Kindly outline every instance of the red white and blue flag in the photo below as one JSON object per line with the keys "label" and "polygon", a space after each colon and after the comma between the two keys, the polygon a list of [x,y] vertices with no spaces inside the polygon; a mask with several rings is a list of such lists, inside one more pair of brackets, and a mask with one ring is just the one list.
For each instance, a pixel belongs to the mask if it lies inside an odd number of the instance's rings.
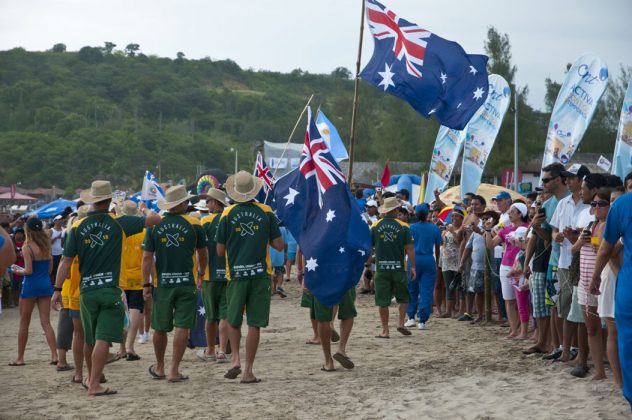
{"label": "red white and blue flag", "polygon": [[369,62],[361,72],[360,77],[379,88],[408,102],[414,109],[428,119],[432,114],[444,126],[461,131],[480,106],[486,101],[488,81],[486,67],[487,57],[483,55],[468,55],[459,44],[444,39],[425,29],[398,16],[391,10],[375,0],[366,0],[366,16],[374,41],[374,52]]}
{"label": "red white and blue flag", "polygon": [[255,167],[253,175],[262,179],[263,181],[263,187],[256,197],[256,201],[270,205],[274,208],[273,203],[273,199],[272,190],[274,183],[274,179],[270,170],[262,156],[261,152],[258,152],[257,155]]}
{"label": "red white and blue flag", "polygon": [[276,214],[296,239],[305,259],[305,284],[308,289],[322,304],[331,306],[339,303],[344,294],[357,284],[361,276],[364,264],[370,255],[371,241],[368,227],[363,220],[343,174],[323,139],[308,109],[308,122],[303,151],[299,167],[276,181],[273,191],[276,202]]}

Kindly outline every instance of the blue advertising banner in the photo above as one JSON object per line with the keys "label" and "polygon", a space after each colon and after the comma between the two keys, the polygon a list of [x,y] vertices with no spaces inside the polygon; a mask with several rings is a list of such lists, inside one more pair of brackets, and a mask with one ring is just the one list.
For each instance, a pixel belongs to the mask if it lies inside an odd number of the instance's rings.
{"label": "blue advertising banner", "polygon": [[618,129],[617,138],[614,153],[614,161],[611,169],[613,174],[619,176],[622,180],[632,169],[632,78],[628,84],[627,92],[624,98]]}
{"label": "blue advertising banner", "polygon": [[472,118],[464,131],[466,131],[461,176],[461,196],[468,192],[475,193],[480,185],[482,175],[511,99],[511,92],[507,81],[499,75],[491,74],[489,78],[489,94],[486,101]]}
{"label": "blue advertising banner", "polygon": [[567,164],[578,147],[594,113],[600,98],[605,90],[608,79],[608,70],[605,62],[592,53],[585,53],[577,60],[569,70],[556,100],[549,124],[542,166],[543,167],[555,162]]}

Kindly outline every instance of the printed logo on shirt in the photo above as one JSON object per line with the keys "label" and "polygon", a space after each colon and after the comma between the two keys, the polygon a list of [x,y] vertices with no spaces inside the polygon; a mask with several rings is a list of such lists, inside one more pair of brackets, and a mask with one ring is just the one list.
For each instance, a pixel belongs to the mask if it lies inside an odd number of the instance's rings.
{"label": "printed logo on shirt", "polygon": [[[250,236],[254,236],[253,224],[254,222],[250,221],[252,222],[246,223],[240,223],[241,233],[240,232],[241,237],[248,235]],[[258,229],[258,225],[254,227],[254,229]]]}

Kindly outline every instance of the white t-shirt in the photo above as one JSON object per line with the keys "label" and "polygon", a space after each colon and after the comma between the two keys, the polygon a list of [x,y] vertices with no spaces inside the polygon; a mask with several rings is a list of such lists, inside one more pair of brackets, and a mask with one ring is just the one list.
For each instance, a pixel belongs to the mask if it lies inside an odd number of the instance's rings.
{"label": "white t-shirt", "polygon": [[577,219],[577,222],[575,227],[578,229],[583,229],[588,226],[590,222],[595,221],[595,218],[593,214],[591,214],[591,208],[589,207],[583,210],[582,210]]}
{"label": "white t-shirt", "polygon": [[[579,220],[579,215],[586,209],[590,209],[590,204],[584,204],[580,198],[576,203],[571,194],[559,201],[554,213],[549,224],[561,232],[567,227],[573,228],[575,223]],[[558,263],[558,268],[566,269],[570,267],[572,259],[572,243],[567,239],[564,240],[560,246],[560,255]]]}
{"label": "white t-shirt", "polygon": [[59,232],[53,228],[51,231],[51,247],[52,255],[57,256],[63,254],[63,246],[65,235],[65,229],[62,228]]}

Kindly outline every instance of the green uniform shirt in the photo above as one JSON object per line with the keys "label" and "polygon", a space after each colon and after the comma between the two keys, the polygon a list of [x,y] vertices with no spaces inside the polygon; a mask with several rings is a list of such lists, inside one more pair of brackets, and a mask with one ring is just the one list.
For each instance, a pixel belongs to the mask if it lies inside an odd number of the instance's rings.
{"label": "green uniform shirt", "polygon": [[221,215],[215,241],[226,246],[226,272],[228,280],[245,280],[255,278],[267,278],[272,272],[269,253],[268,243],[281,236],[281,234],[276,217],[269,206],[255,202],[251,202],[228,206]]}
{"label": "green uniform shirt", "polygon": [[89,212],[87,217],[83,219],[68,233],[63,255],[71,258],[78,257],[80,277],[80,287],[81,293],[95,289],[107,287],[118,287],[121,267],[124,239],[128,236],[143,232],[145,221],[144,217],[128,216],[116,217],[107,211]]}
{"label": "green uniform shirt", "polygon": [[156,269],[158,277],[157,287],[172,287],[189,285],[195,285],[195,279],[193,271],[195,254],[196,249],[206,247],[207,242],[206,235],[198,219],[186,215],[166,213],[159,224],[147,230],[143,244],[143,249],[148,252],[154,252],[156,260]]}
{"label": "green uniform shirt", "polygon": [[405,250],[405,246],[413,243],[413,241],[408,224],[392,216],[386,216],[373,224],[371,228],[372,245],[375,249],[376,271],[405,271],[405,258],[406,254]]}
{"label": "green uniform shirt", "polygon": [[201,223],[207,236],[208,244],[207,243],[208,250],[209,272],[210,280],[215,281],[219,281],[226,282],[226,261],[225,256],[218,256],[216,247],[217,243],[215,239],[216,232],[219,224],[221,213],[213,213],[201,219]]}

